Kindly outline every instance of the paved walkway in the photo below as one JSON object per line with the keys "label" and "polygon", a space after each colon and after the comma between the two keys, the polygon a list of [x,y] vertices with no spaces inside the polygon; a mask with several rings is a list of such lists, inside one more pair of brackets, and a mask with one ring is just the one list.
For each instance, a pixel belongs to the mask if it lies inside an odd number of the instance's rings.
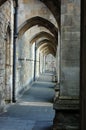
{"label": "paved walkway", "polygon": [[24,94],[19,101],[18,100],[16,104],[13,104],[9,107],[7,112],[3,113],[0,117],[0,130],[51,130],[52,128],[52,124],[54,116],[53,106],[52,102],[53,102],[54,93],[54,89],[53,88],[55,84],[51,82],[52,80],[52,75],[47,74],[45,75],[41,75],[39,79],[34,83],[33,84],[30,90],[24,93]]}

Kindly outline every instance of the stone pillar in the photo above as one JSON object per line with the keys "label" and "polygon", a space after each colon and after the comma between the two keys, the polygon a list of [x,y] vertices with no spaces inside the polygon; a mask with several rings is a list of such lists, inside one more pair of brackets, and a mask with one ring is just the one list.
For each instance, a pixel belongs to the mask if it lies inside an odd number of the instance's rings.
{"label": "stone pillar", "polygon": [[57,77],[57,81],[59,85],[60,82],[60,78],[61,78],[60,74],[61,66],[61,45],[60,36],[60,32],[58,32],[58,40],[57,53],[56,55],[58,59],[56,59],[56,63],[57,69],[56,67]]}
{"label": "stone pillar", "polygon": [[44,54],[44,63],[43,67],[44,65],[43,69],[44,67],[43,72],[45,72],[46,67],[45,69],[46,64],[45,66],[46,60],[46,56]]}
{"label": "stone pillar", "polygon": [[43,72],[43,55],[44,54],[40,53],[40,74],[44,73]]}
{"label": "stone pillar", "polygon": [[42,73],[44,73],[44,59],[45,55],[43,53],[42,56],[43,54],[42,65]]}
{"label": "stone pillar", "polygon": [[[62,129],[71,129],[78,130],[79,128],[79,92],[80,68],[80,0],[61,0],[61,47],[60,49],[61,53],[60,72],[60,92],[59,97],[56,98],[54,104],[55,113],[54,124],[53,130]],[[73,122],[70,121],[75,121]]]}
{"label": "stone pillar", "polygon": [[79,66],[80,58],[80,0],[66,0],[62,0],[61,5],[61,77],[60,92],[60,96],[73,97],[79,97],[79,80],[80,64]]}

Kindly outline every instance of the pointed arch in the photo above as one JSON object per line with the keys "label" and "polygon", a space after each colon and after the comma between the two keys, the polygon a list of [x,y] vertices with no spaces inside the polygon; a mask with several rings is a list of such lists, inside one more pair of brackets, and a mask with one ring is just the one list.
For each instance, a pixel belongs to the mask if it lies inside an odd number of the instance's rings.
{"label": "pointed arch", "polygon": [[43,31],[41,32],[40,32],[33,36],[31,40],[30,39],[30,43],[33,43],[42,37],[45,37],[52,41],[57,45],[57,42],[54,36],[47,32]]}
{"label": "pointed arch", "polygon": [[56,53],[52,47],[47,45],[46,45],[41,48],[41,52],[44,53],[44,51],[48,51],[54,54],[55,57]]}
{"label": "pointed arch", "polygon": [[56,50],[56,45],[54,45],[54,42],[50,40],[46,39],[44,39],[40,41],[37,43],[37,49],[42,45],[46,43],[47,45],[52,47],[54,50],[55,52]]}
{"label": "pointed arch", "polygon": [[53,23],[52,23],[46,19],[42,18],[43,17],[35,16],[37,17],[33,17],[27,20],[21,25],[20,26],[18,29],[18,35],[21,36],[30,28],[36,25],[45,27],[46,28],[53,34],[54,34],[55,38],[58,39],[58,30]]}

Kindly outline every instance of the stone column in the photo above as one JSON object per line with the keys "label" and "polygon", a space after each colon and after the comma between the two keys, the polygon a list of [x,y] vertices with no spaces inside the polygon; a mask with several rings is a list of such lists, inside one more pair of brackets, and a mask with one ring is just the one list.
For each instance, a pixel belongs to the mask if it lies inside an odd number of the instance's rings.
{"label": "stone column", "polygon": [[80,0],[66,0],[68,1],[64,0],[64,1],[62,0],[61,5],[61,77],[60,92],[60,96],[73,97],[78,97],[79,95],[79,80],[80,64],[79,66],[80,60]]}
{"label": "stone column", "polygon": [[56,100],[57,99],[59,95],[59,90],[60,82],[61,74],[60,76],[61,66],[61,48],[60,35],[60,31],[58,31],[58,43],[56,55],[56,85],[54,89],[55,89],[55,93],[54,100]]}
{"label": "stone column", "polygon": [[60,36],[60,32],[58,32],[58,41],[57,52],[56,57],[59,59],[56,59],[56,63],[57,69],[56,67],[57,77],[57,81],[59,85],[60,82],[60,78],[61,78],[60,74],[61,64],[61,60],[60,62],[61,58],[61,47]]}
{"label": "stone column", "polygon": [[43,55],[44,54],[40,53],[40,74],[44,73],[43,72]]}
{"label": "stone column", "polygon": [[45,69],[46,64],[45,66],[46,60],[46,56],[44,54],[44,66],[43,64],[44,68],[43,72],[45,72],[45,71],[46,67]]}
{"label": "stone column", "polygon": [[[55,130],[60,129],[75,129],[77,130],[79,126],[77,124],[79,124],[79,93],[80,69],[80,0],[61,0],[61,47],[60,52],[61,50],[61,56],[60,58],[61,62],[60,67],[61,72],[60,79],[60,95],[59,97],[55,99],[54,107],[55,111],[54,125],[53,129]],[[75,124],[71,123],[72,120],[70,119],[77,120],[74,122]],[[77,117],[75,116],[77,113]],[[60,127],[62,128],[59,128]]]}

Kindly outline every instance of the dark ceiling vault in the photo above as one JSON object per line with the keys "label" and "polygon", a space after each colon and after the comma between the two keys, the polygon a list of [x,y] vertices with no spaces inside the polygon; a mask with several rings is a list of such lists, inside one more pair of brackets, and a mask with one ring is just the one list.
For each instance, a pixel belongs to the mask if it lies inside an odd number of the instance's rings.
{"label": "dark ceiling vault", "polygon": [[[60,26],[60,8],[61,0],[39,0],[42,2],[48,7],[53,14],[57,22],[58,26]],[[8,0],[0,0],[0,6],[5,2]]]}
{"label": "dark ceiling vault", "polygon": [[59,28],[60,26],[60,9],[61,5],[60,7],[61,3],[61,0],[39,0],[42,2],[48,7],[53,14],[57,22],[58,26]]}
{"label": "dark ceiling vault", "polygon": [[5,2],[8,0],[0,0],[0,6]]}
{"label": "dark ceiling vault", "polygon": [[44,39],[38,42],[37,43],[37,47],[39,47],[44,44],[47,43],[47,45],[52,46],[50,47],[54,47],[53,48],[56,52],[56,47],[54,43],[53,42],[53,41],[46,39]]}
{"label": "dark ceiling vault", "polygon": [[45,54],[49,53],[53,55],[54,56],[56,56],[56,53],[51,46],[44,45],[41,49],[41,52]]}

